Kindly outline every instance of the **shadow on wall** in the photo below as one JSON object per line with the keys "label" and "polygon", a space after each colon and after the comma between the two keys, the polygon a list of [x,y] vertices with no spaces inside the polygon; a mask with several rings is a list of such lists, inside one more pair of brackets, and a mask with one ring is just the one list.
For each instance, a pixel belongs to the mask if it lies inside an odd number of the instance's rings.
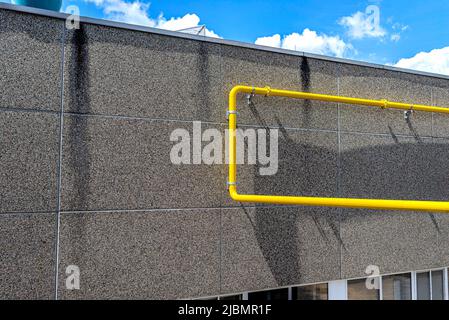
{"label": "shadow on wall", "polygon": [[[432,200],[449,201],[449,168],[446,163],[449,158],[449,144],[435,143],[430,139],[421,139],[413,129],[413,123],[409,121],[410,137],[398,137],[391,131],[391,137],[385,136],[374,138],[367,135],[352,135],[352,140],[347,142],[354,146],[351,150],[339,152],[324,147],[320,147],[313,143],[313,133],[306,133],[310,138],[298,139],[294,131],[285,129],[278,119],[279,135],[279,170],[275,176],[259,176],[259,165],[253,167],[253,185],[255,194],[265,194],[303,196],[371,198],[388,199]],[[262,205],[256,205],[254,219],[247,215],[253,226],[259,246],[270,269],[278,284],[283,285],[294,283],[305,270],[301,264],[300,245],[304,240],[303,235],[298,235],[298,223],[302,223],[300,214],[287,210],[268,209]],[[324,243],[331,246],[323,226],[328,225],[342,249],[346,250],[339,233],[339,223],[352,217],[348,211],[338,215],[338,219],[319,210],[304,210],[300,208],[297,212],[303,211],[304,214],[310,214]],[[435,228],[435,232],[440,233],[440,228],[433,214],[428,214]],[[303,75],[303,88],[307,90],[307,75]],[[269,131],[265,123],[259,122],[261,126],[266,128],[268,137]],[[250,109],[257,113],[257,106],[252,105]],[[301,70],[307,72],[307,67],[301,65]]]}
{"label": "shadow on wall", "polygon": [[[327,172],[331,163],[325,160],[330,158],[328,149],[295,142],[289,138],[287,131],[281,130],[279,145],[280,160],[278,173],[274,176],[259,176],[259,166],[254,166],[253,179],[255,194],[269,194],[303,196],[332,196],[389,199],[432,200],[449,201],[449,169],[446,164],[449,157],[449,145],[429,142],[397,142],[393,144],[359,148],[341,154],[341,193],[329,194],[329,184],[337,184]],[[289,283],[288,277],[301,274],[301,270],[298,244],[305,239],[298,232],[299,215],[286,209],[285,214],[273,212],[261,205],[256,205],[255,218],[252,222],[259,245],[272,272],[279,284]],[[320,210],[304,210],[304,214],[311,214],[324,242],[330,244],[323,226],[328,225],[344,250],[345,245],[341,240],[339,235],[338,220],[322,214]],[[441,233],[438,224],[432,213],[428,215],[435,227],[435,232]],[[285,267],[287,253],[291,270],[287,273],[282,271]],[[346,219],[351,219],[351,215],[344,212],[339,216],[340,222]],[[323,159],[321,163],[312,160]]]}

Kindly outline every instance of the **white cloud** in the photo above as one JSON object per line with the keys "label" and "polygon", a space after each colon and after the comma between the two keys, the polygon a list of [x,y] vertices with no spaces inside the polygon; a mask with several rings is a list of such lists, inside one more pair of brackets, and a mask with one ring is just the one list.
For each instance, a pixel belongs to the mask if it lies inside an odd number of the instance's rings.
{"label": "white cloud", "polygon": [[354,39],[362,39],[367,37],[376,38],[381,38],[385,36],[387,32],[380,24],[380,12],[378,7],[372,5],[367,7],[365,13],[359,11],[350,16],[343,17],[337,22],[341,25],[347,28],[349,30],[347,32],[350,37]]}
{"label": "white cloud", "polygon": [[255,42],[257,45],[261,45],[280,48],[281,46],[281,36],[278,34],[274,34],[276,35],[265,37],[261,37],[257,38]]}
{"label": "white cloud", "polygon": [[[167,19],[161,14],[156,18],[150,17],[149,12],[150,3],[142,2],[138,0],[133,0],[129,2],[125,0],[83,0],[86,2],[95,4],[98,7],[102,8],[106,18],[109,19],[122,22],[175,31],[182,30],[182,29],[199,27],[200,19],[197,15],[188,13],[182,17],[174,17]],[[205,35],[211,37],[220,38],[217,34],[211,30],[205,28]]]}
{"label": "white cloud", "polygon": [[119,0],[86,0],[89,2],[93,1],[97,6],[101,6],[104,12],[108,18],[118,21],[135,24],[148,26],[155,27],[156,21],[152,19],[148,16],[147,12],[149,8],[149,4],[143,3],[139,1],[135,1],[131,3]]}
{"label": "white cloud", "polygon": [[399,23],[394,23],[392,27],[392,29],[396,31],[403,32],[409,29],[409,26],[408,25],[404,25]]}
{"label": "white cloud", "polygon": [[[168,20],[161,16],[158,19],[156,27],[158,28],[175,31],[178,30],[188,29],[196,27],[195,29],[200,29],[200,18],[195,14],[187,14],[182,17],[174,18],[173,17]],[[205,28],[205,36],[219,38],[219,36],[213,31]]]}
{"label": "white cloud", "polygon": [[417,54],[411,58],[405,58],[398,61],[394,66],[398,67],[417,70],[436,73],[449,75],[449,47],[439,49],[435,49],[429,52],[421,52]]}
{"label": "white cloud", "polygon": [[85,2],[90,2],[95,3],[95,5],[99,6],[103,4],[105,1],[103,0],[88,0]]}
{"label": "white cloud", "polygon": [[282,48],[287,49],[307,52],[325,55],[330,55],[338,57],[344,57],[348,52],[353,50],[352,45],[346,43],[338,36],[329,36],[324,34],[318,35],[317,32],[307,28],[304,29],[302,34],[297,33],[293,33],[282,38],[279,34],[268,37],[261,37],[256,40],[256,44]]}
{"label": "white cloud", "polygon": [[393,33],[390,36],[390,40],[393,42],[398,42],[401,38],[401,34],[409,29],[409,26],[398,23],[394,23],[392,26]]}
{"label": "white cloud", "polygon": [[394,42],[398,42],[399,41],[401,37],[400,34],[396,33],[397,34],[393,34],[390,36],[390,40]]}

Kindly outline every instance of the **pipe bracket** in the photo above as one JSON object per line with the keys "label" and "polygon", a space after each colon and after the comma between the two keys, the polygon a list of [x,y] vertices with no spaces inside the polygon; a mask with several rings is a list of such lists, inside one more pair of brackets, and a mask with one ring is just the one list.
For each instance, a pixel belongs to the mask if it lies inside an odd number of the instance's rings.
{"label": "pipe bracket", "polygon": [[255,96],[255,88],[253,85],[252,90],[253,91],[249,94],[248,94],[246,98],[247,98],[247,105],[250,106],[251,106],[253,97]]}
{"label": "pipe bracket", "polygon": [[227,110],[226,113],[226,120],[229,120],[229,117],[231,114],[238,115],[238,112],[234,110]]}
{"label": "pipe bracket", "polygon": [[230,186],[235,186],[238,184],[235,182],[231,182],[227,181],[226,186],[227,184],[227,187],[228,191]]}
{"label": "pipe bracket", "polygon": [[267,91],[265,95],[265,97],[269,97],[271,93],[271,88],[268,86],[267,85],[264,89]]}
{"label": "pipe bracket", "polygon": [[408,110],[404,111],[404,117],[405,121],[409,122],[414,112],[413,108],[414,106],[412,105],[410,109],[411,110]]}

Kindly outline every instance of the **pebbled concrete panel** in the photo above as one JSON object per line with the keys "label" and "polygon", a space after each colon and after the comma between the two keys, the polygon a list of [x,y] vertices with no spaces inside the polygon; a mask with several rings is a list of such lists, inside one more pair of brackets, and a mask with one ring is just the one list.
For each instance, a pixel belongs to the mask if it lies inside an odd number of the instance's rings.
{"label": "pebbled concrete panel", "polygon": [[[225,170],[225,165],[176,165],[171,163],[170,156],[171,148],[177,143],[170,141],[171,133],[177,129],[185,129],[193,139],[192,122],[149,121],[117,118],[76,116],[66,116],[65,123],[62,177],[62,207],[64,211],[93,210],[171,208],[190,208],[219,207],[231,202],[227,194]],[[221,129],[220,125],[208,127]],[[208,129],[207,125],[203,124],[203,129]]]}
{"label": "pebbled concrete panel", "polygon": [[[449,108],[449,80],[439,79],[432,79],[433,86],[432,87],[432,104],[436,106]],[[433,116],[433,137],[449,137],[449,114],[439,114],[435,113]]]}
{"label": "pebbled concrete panel", "polygon": [[[447,181],[443,163],[446,151],[443,145],[430,139],[417,140],[409,137],[360,135],[356,134],[343,134],[341,138],[342,144],[342,158],[341,187],[344,197],[425,200],[443,200],[448,197],[444,187]],[[441,251],[439,247],[441,230],[438,220],[438,215],[409,212],[361,210],[343,210],[341,217],[342,261],[342,278],[365,277],[365,269],[370,265],[378,266],[383,274],[425,269],[442,266]]]}
{"label": "pebbled concrete panel", "polygon": [[421,200],[442,200],[446,195],[441,187],[443,180],[437,177],[438,173],[438,160],[435,156],[443,151],[439,145],[432,143],[432,139],[415,139],[410,137],[392,136],[380,136],[357,134],[341,134],[341,188],[343,197],[350,197]]}
{"label": "pebbled concrete panel", "polygon": [[382,274],[428,269],[442,266],[440,257],[441,251],[438,246],[438,225],[435,215],[409,212],[383,212],[363,210],[344,210],[341,217],[342,262],[342,279],[362,277],[366,276],[365,269],[371,265],[378,266]]}
{"label": "pebbled concrete panel", "polygon": [[146,33],[86,24],[82,24],[80,29],[68,33],[66,44],[65,87],[65,111],[86,114],[119,115],[145,117],[160,119],[172,119],[212,121],[211,110],[219,108],[225,110],[225,105],[218,106],[214,90],[220,76],[219,45]]}
{"label": "pebbled concrete panel", "polygon": [[325,209],[294,207],[285,207],[269,208],[258,207],[254,208],[241,208],[222,210],[222,293],[240,292],[285,286],[325,281],[340,278],[340,248],[338,215],[336,209]]}
{"label": "pebbled concrete panel", "polygon": [[[339,64],[339,89],[340,95],[354,97],[380,100],[385,99],[392,101],[399,102],[431,105],[431,95],[430,78],[403,73],[346,64]],[[401,110],[384,110],[374,107],[354,106],[340,105],[340,122],[342,131],[396,134],[410,135],[415,136],[426,136],[430,137],[432,133],[432,114],[428,113],[418,112],[413,115],[410,122],[404,121],[404,112]]]}
{"label": "pebbled concrete panel", "polygon": [[435,225],[437,229],[438,233],[438,250],[439,254],[436,260],[435,260],[440,267],[449,265],[449,251],[448,247],[449,243],[449,215],[445,214],[436,214],[433,216],[435,220]]}
{"label": "pebbled concrete panel", "polygon": [[[313,59],[294,56],[289,56],[243,48],[223,46],[221,51],[222,55],[223,86],[219,88],[221,100],[227,103],[229,91],[236,85],[243,85],[263,87],[268,86],[272,88],[328,94],[337,94],[337,84],[335,64]],[[337,130],[337,117],[338,111],[336,104],[315,102],[285,98],[255,96],[252,104],[248,106],[246,95],[239,95],[237,103],[239,112],[238,123],[250,125],[333,130]],[[224,110],[221,117],[225,116]]]}
{"label": "pebbled concrete panel", "polygon": [[[169,299],[186,298],[215,295],[219,293],[219,264],[220,210],[177,210],[173,211],[150,211],[140,212],[63,214],[61,218],[60,255],[60,299]],[[66,290],[64,269],[73,263],[80,268],[80,290]]]}
{"label": "pebbled concrete panel", "polygon": [[[252,194],[266,194],[281,195],[304,196],[337,196],[337,186],[338,166],[337,162],[338,154],[338,134],[332,132],[310,131],[291,130],[283,128],[279,130],[278,149],[278,171],[273,175],[263,176],[260,170],[269,166],[258,163],[257,165],[238,165],[237,170],[238,185],[240,193]],[[267,131],[266,135],[268,140],[269,134]]]}
{"label": "pebbled concrete panel", "polygon": [[1,90],[0,101],[0,108],[15,108],[60,111],[61,84],[61,68],[62,62],[61,57],[62,45],[63,21],[49,18],[6,10],[0,10],[0,86]]}
{"label": "pebbled concrete panel", "polygon": [[20,300],[24,299],[29,300],[34,299],[45,300],[54,298],[54,272],[55,268],[54,253],[56,218],[54,214],[17,214],[12,215],[0,215],[0,300]]}
{"label": "pebbled concrete panel", "polygon": [[50,212],[56,210],[57,196],[57,171],[59,148],[59,118],[58,114],[29,112],[0,111],[0,195],[0,213],[11,212]]}
{"label": "pebbled concrete panel", "polygon": [[[436,152],[434,156],[435,160],[432,164],[435,168],[435,179],[439,186],[438,189],[443,201],[449,201],[449,191],[447,187],[447,182],[449,178],[449,168],[447,164],[449,149],[449,140],[447,139],[434,138],[433,141],[434,145],[438,146],[438,152]],[[449,265],[449,214],[434,214],[435,223],[438,233],[438,248],[440,252],[437,260],[440,266],[445,266]]]}

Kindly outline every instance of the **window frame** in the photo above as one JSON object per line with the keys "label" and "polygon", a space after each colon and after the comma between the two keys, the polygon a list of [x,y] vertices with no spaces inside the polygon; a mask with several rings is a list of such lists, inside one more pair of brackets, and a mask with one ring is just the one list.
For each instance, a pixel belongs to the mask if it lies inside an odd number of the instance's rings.
{"label": "window frame", "polygon": [[[242,301],[248,301],[248,297],[250,293],[269,291],[274,291],[284,289],[288,289],[288,301],[292,301],[293,297],[293,289],[298,288],[326,284],[327,288],[328,300],[349,300],[348,293],[348,282],[355,280],[365,280],[370,277],[364,277],[362,278],[356,278],[332,281],[301,285],[296,285],[271,289],[250,291],[239,293],[222,295],[209,298],[216,298],[220,300],[225,297],[240,295],[242,296]],[[410,274],[411,280],[411,284],[410,288],[411,292],[411,300],[417,300],[417,274],[424,273],[429,273],[429,280],[430,300],[433,300],[433,294],[432,273],[435,272],[442,271],[443,279],[443,300],[449,300],[449,267],[445,267],[443,268],[427,269],[416,271],[395,273],[379,275],[379,300],[384,300],[383,283],[383,278],[391,276]]]}

